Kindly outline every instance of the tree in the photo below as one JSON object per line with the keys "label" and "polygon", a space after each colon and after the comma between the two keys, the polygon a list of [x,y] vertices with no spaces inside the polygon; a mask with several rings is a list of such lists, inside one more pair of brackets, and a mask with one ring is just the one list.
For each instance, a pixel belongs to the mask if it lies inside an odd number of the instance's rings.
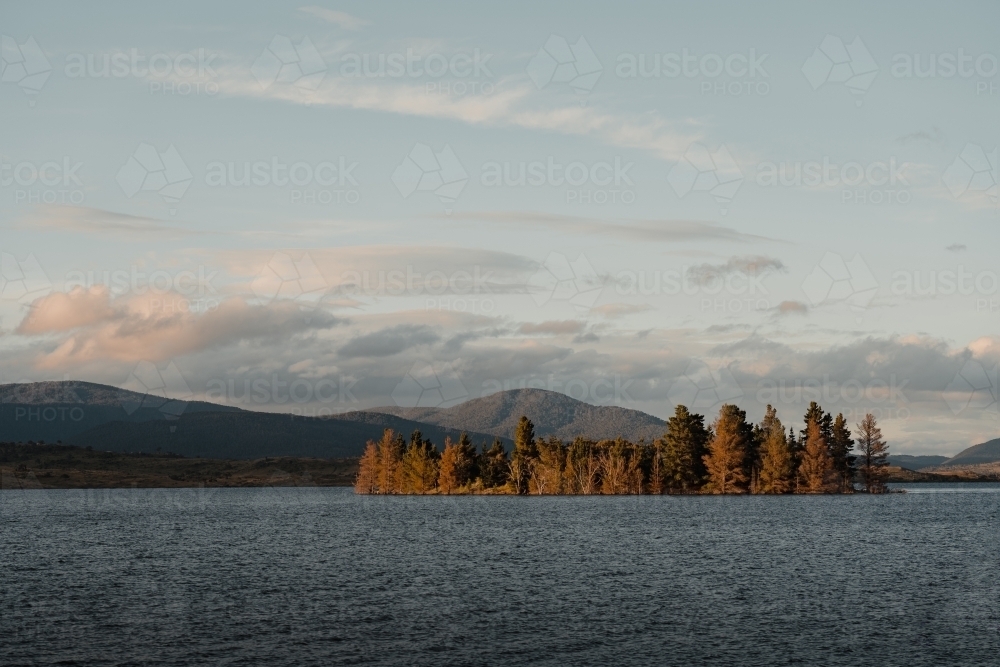
{"label": "tree", "polygon": [[521,416],[515,434],[515,445],[510,464],[511,474],[511,480],[516,494],[524,494],[528,492],[528,483],[533,463],[538,457],[538,451],[534,435],[533,423],[525,416]]}
{"label": "tree", "polygon": [[479,474],[484,488],[493,488],[504,485],[507,481],[509,469],[506,451],[501,440],[497,437],[488,451],[484,443],[482,454],[478,457],[479,463]]}
{"label": "tree", "polygon": [[359,462],[359,471],[355,481],[354,489],[357,494],[374,494],[378,493],[378,466],[379,462],[377,445],[373,441],[369,440],[362,456]]}
{"label": "tree", "polygon": [[757,492],[765,494],[783,494],[792,491],[794,470],[793,461],[793,453],[783,427],[776,414],[776,410],[769,404],[766,409],[765,417],[760,426],[759,431],[761,442],[761,464]]}
{"label": "tree", "polygon": [[706,474],[704,460],[710,435],[704,425],[704,416],[690,413],[684,405],[678,405],[675,409],[675,415],[668,420],[667,429],[663,439],[662,465],[664,481],[668,490],[673,493],[687,493],[696,492],[703,485]]}
{"label": "tree", "polygon": [[579,435],[568,448],[566,455],[566,464],[564,470],[564,489],[566,493],[589,495],[597,493],[600,463],[594,442]]}
{"label": "tree", "polygon": [[838,482],[828,450],[827,442],[823,437],[820,423],[811,420],[807,425],[807,434],[801,463],[799,469],[800,481],[799,492],[806,493],[829,493],[838,490]]}
{"label": "tree", "polygon": [[460,468],[458,472],[460,486],[470,484],[474,481],[478,468],[477,453],[475,447],[472,443],[470,438],[466,432],[462,432],[458,443]]}
{"label": "tree", "polygon": [[874,416],[869,412],[860,424],[856,424],[857,445],[860,455],[860,464],[859,469],[865,489],[868,493],[881,494],[888,490],[885,483],[887,472],[889,450],[887,443],[883,440],[881,431]]}
{"label": "tree", "polygon": [[401,492],[402,482],[402,459],[405,443],[401,435],[397,434],[391,429],[385,429],[382,438],[377,445],[378,467],[377,481],[379,494],[394,494]]}
{"label": "tree", "polygon": [[438,452],[432,443],[428,440],[423,439],[420,431],[416,430],[411,435],[411,441],[404,454],[402,460],[403,493],[425,494],[434,489],[438,481]]}
{"label": "tree", "polygon": [[642,474],[639,453],[633,445],[620,437],[613,441],[600,442],[602,451],[600,456],[601,486],[601,493],[609,495],[636,494],[642,493]]}
{"label": "tree", "polygon": [[745,470],[745,464],[747,456],[747,431],[744,411],[733,405],[727,404],[722,406],[720,413],[712,429],[714,435],[708,447],[708,454],[703,457],[708,476],[708,481],[705,490],[711,493],[722,494],[742,493],[746,491],[747,476]]}
{"label": "tree", "polygon": [[829,447],[834,469],[840,479],[841,491],[850,493],[854,491],[854,479],[856,472],[856,457],[852,455],[854,444],[850,430],[842,413],[837,415],[833,425]]}
{"label": "tree", "polygon": [[474,463],[468,459],[468,448],[462,444],[461,440],[457,443],[453,443],[450,438],[446,438],[444,450],[441,455],[438,478],[438,488],[441,493],[448,494],[458,491],[470,482],[469,472]]}
{"label": "tree", "polygon": [[529,492],[539,495],[548,494],[560,494],[562,490],[562,481],[566,449],[561,440],[554,436],[550,436],[548,440],[539,439],[537,443],[538,457],[531,461],[529,477]]}

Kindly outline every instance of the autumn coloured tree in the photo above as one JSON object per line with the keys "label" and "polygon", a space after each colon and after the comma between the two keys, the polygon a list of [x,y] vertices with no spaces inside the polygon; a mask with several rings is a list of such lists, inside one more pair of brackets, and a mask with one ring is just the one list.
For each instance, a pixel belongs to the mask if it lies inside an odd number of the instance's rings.
{"label": "autumn coloured tree", "polygon": [[828,450],[828,445],[822,434],[821,422],[810,421],[807,425],[805,444],[799,469],[799,483],[798,492],[803,493],[827,493],[836,492],[839,488],[838,484],[839,480],[833,468],[833,463]]}
{"label": "autumn coloured tree", "polygon": [[530,461],[529,480],[529,492],[538,495],[549,495],[562,493],[562,485],[566,454],[566,449],[562,442],[554,436],[550,436],[547,440],[539,439],[536,445],[538,456]]}
{"label": "autumn coloured tree", "polygon": [[794,477],[793,452],[780,420],[774,408],[769,404],[766,409],[765,417],[759,427],[759,438],[761,442],[761,462],[756,492],[764,494],[784,494],[792,491]]}
{"label": "autumn coloured tree", "polygon": [[[360,460],[354,489],[360,494],[454,494],[458,493],[573,494],[713,493],[717,494],[851,493],[854,489],[854,443],[842,414],[834,419],[814,402],[806,413],[807,423],[800,439],[793,428],[785,429],[774,408],[768,404],[762,421],[754,427],[747,422],[745,412],[734,405],[723,405],[711,428],[704,427],[704,417],[678,405],[668,422],[664,437],[652,443],[631,442],[621,437],[596,442],[581,436],[567,444],[556,436],[536,437],[533,423],[524,415],[518,423],[510,459],[500,438],[478,453],[466,432],[455,442],[446,437],[442,453],[416,430],[407,445],[401,436],[387,428],[378,442],[369,441]],[[860,470],[867,492],[885,493],[885,481],[888,450],[873,416],[869,415],[858,425],[857,442],[861,452]]]}
{"label": "autumn coloured tree", "polygon": [[708,447],[708,452],[703,458],[708,478],[705,491],[718,494],[736,494],[745,492],[748,479],[745,468],[748,452],[747,431],[744,411],[733,405],[727,404],[722,406],[719,416],[712,428],[713,436]]}
{"label": "autumn coloured tree", "polygon": [[366,445],[364,452],[359,462],[359,470],[356,478],[354,487],[357,494],[374,494],[378,493],[378,466],[379,462],[378,453],[378,447],[373,441],[369,440]]}
{"label": "autumn coloured tree", "polygon": [[860,424],[856,424],[857,446],[859,453],[859,470],[866,492],[876,494],[884,493],[888,490],[885,482],[887,473],[889,449],[887,443],[883,440],[881,431],[874,416],[869,412]]}
{"label": "autumn coloured tree", "polygon": [[403,493],[412,494],[425,494],[431,492],[437,485],[439,472],[438,467],[438,452],[430,441],[422,438],[422,433],[418,430],[412,433],[410,442],[405,451],[402,459]]}
{"label": "autumn coloured tree", "polygon": [[402,436],[396,433],[391,429],[385,429],[382,439],[378,442],[378,469],[377,480],[380,494],[393,494],[400,493],[402,489],[402,458],[405,447],[405,442]]}
{"label": "autumn coloured tree", "polygon": [[563,487],[566,493],[572,494],[589,495],[597,493],[599,489],[600,460],[598,455],[596,443],[579,435],[567,448]]}

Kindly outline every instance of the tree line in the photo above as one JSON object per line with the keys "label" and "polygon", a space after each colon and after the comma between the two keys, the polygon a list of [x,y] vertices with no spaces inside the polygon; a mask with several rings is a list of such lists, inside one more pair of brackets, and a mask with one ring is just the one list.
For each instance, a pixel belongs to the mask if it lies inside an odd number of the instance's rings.
{"label": "tree line", "polygon": [[791,426],[787,431],[770,404],[759,424],[747,423],[746,412],[731,404],[723,405],[715,421],[706,427],[704,415],[692,413],[684,406],[677,406],[662,437],[650,443],[622,439],[594,441],[581,436],[567,443],[556,437],[536,437],[532,421],[522,415],[516,430],[513,450],[509,455],[499,437],[478,451],[464,432],[456,442],[447,437],[442,451],[415,430],[408,441],[388,428],[379,442],[367,441],[354,488],[358,494],[456,494],[463,493],[565,495],[619,494],[765,494],[886,493],[888,447],[873,415],[868,413],[852,434],[842,413],[834,417],[812,401],[804,417],[804,428],[797,433]]}

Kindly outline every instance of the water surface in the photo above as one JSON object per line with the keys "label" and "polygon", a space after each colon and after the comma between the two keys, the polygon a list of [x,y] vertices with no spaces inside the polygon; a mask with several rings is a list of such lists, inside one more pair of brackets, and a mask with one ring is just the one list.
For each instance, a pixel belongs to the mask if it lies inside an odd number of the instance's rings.
{"label": "water surface", "polygon": [[348,489],[0,491],[0,662],[6,665],[52,664],[103,665],[669,665],[997,665],[1000,641],[1000,485],[912,486],[913,493],[872,497],[357,497]]}

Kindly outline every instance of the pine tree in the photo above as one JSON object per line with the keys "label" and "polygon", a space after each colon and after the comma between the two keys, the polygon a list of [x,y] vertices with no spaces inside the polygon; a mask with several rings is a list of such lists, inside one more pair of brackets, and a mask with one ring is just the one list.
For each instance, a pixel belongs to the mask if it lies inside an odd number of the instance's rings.
{"label": "pine tree", "polygon": [[720,413],[712,429],[714,435],[708,447],[708,454],[703,457],[708,476],[708,483],[705,490],[711,493],[722,494],[745,493],[747,478],[745,467],[748,445],[747,438],[748,429],[745,420],[745,412],[733,405],[727,404],[722,406]]}
{"label": "pine tree", "polygon": [[492,488],[503,486],[507,481],[509,470],[506,451],[501,440],[497,437],[488,451],[484,443],[482,454],[478,457],[479,463],[479,474],[484,488]]}
{"label": "pine tree", "polygon": [[803,454],[799,470],[800,479],[799,492],[804,493],[830,493],[839,489],[838,481],[828,449],[827,443],[822,435],[821,424],[811,420],[807,425],[807,432]]}
{"label": "pine tree", "polygon": [[831,431],[830,451],[834,469],[840,478],[842,492],[854,492],[854,479],[856,472],[856,457],[852,455],[854,444],[850,430],[842,413],[837,415]]}
{"label": "pine tree", "polygon": [[668,420],[667,429],[663,439],[663,475],[667,489],[673,493],[689,493],[698,491],[703,484],[706,474],[704,460],[710,435],[704,425],[704,416],[690,413],[684,405],[678,405],[675,409],[675,415]]}
{"label": "pine tree", "polygon": [[759,433],[762,442],[761,463],[757,492],[767,494],[780,494],[789,493],[793,487],[793,454],[781,422],[777,417],[776,410],[769,404],[766,409],[765,417],[760,426]]}
{"label": "pine tree", "polygon": [[466,432],[462,432],[459,439],[457,446],[459,450],[459,458],[461,465],[459,472],[459,485],[463,486],[467,484],[471,484],[475,479],[478,468],[478,456],[475,447],[472,443],[470,438]]}
{"label": "pine tree", "polygon": [[530,477],[532,465],[538,457],[538,451],[535,439],[533,423],[525,416],[521,416],[515,434],[515,445],[510,464],[511,474],[511,480],[516,494],[524,494],[528,492],[528,481]]}
{"label": "pine tree", "polygon": [[887,443],[883,440],[881,431],[874,416],[869,412],[860,424],[856,424],[857,444],[860,455],[860,464],[859,469],[865,489],[869,493],[879,494],[887,491],[886,482],[889,450]]}

